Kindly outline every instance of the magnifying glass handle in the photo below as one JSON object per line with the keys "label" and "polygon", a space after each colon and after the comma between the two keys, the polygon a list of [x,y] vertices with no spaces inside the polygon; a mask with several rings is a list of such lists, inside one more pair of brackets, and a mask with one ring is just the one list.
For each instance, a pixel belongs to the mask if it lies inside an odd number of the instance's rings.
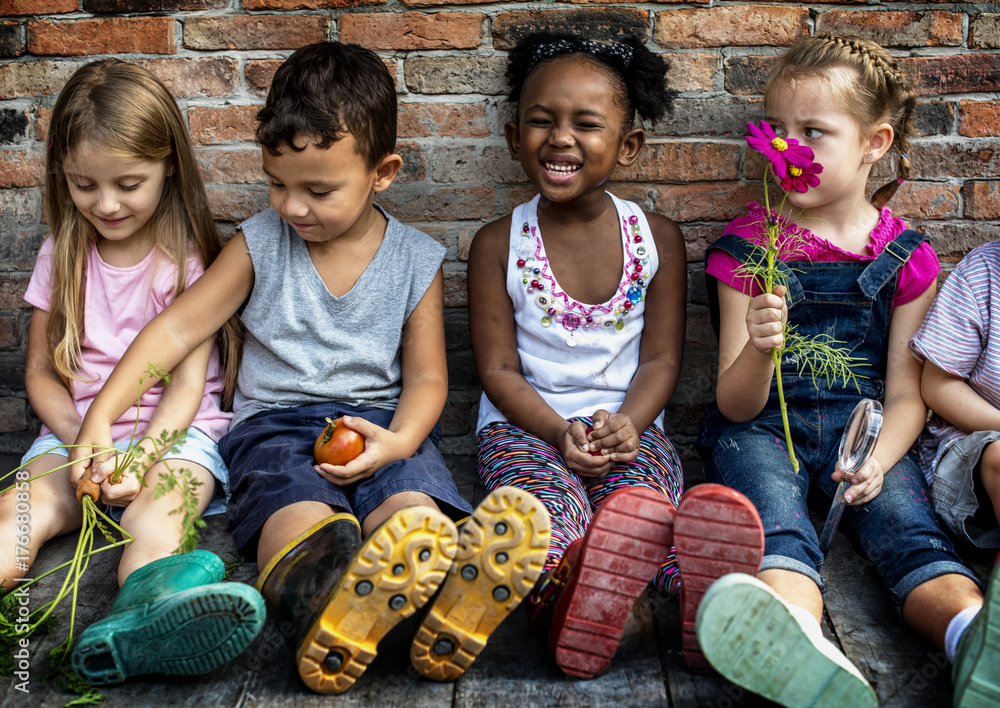
{"label": "magnifying glass handle", "polygon": [[842,516],[846,503],[844,497],[846,490],[851,486],[851,477],[846,477],[839,483],[819,540],[819,549],[821,554],[825,559]]}

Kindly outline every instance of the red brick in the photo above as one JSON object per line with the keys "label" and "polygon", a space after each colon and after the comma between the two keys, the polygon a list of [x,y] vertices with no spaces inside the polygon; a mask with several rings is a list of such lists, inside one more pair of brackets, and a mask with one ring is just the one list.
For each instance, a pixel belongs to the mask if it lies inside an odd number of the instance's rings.
{"label": "red brick", "polygon": [[960,111],[959,134],[968,137],[994,137],[1000,135],[1000,101],[982,101],[962,100],[959,104]]}
{"label": "red brick", "polygon": [[1000,55],[992,54],[965,54],[950,56],[904,58],[899,62],[913,80],[917,93],[922,95],[935,94],[996,92],[1000,90]]}
{"label": "red brick", "polygon": [[251,191],[245,187],[233,189],[217,189],[209,188],[208,193],[209,206],[216,220],[221,222],[234,223],[239,223],[258,213],[264,211],[269,205],[268,193],[266,189]]}
{"label": "red brick", "polygon": [[15,314],[0,314],[0,350],[10,351],[20,349],[22,341],[22,332],[20,320]]}
{"label": "red brick", "polygon": [[28,307],[23,299],[31,274],[23,273],[0,273],[0,310],[17,310]]}
{"label": "red brick", "polygon": [[1,150],[0,155],[0,187],[32,187],[41,185],[44,171],[44,153],[39,151],[27,152],[19,150]]}
{"label": "red brick", "polygon": [[245,73],[249,92],[254,95],[259,96],[265,96],[270,86],[274,74],[283,62],[283,60],[253,60],[246,63]]}
{"label": "red brick", "polygon": [[725,62],[725,79],[724,84],[726,92],[737,95],[752,95],[763,94],[770,71],[779,57],[773,55],[769,56],[738,56],[727,58]]}
{"label": "red brick", "polygon": [[921,141],[913,146],[910,152],[914,174],[922,178],[944,177],[949,178],[984,178],[1000,176],[1000,141],[987,139],[936,141]]}
{"label": "red brick", "polygon": [[909,12],[856,10],[852,11],[832,11],[820,13],[816,19],[816,31],[869,39],[883,46],[902,47],[947,46],[961,46],[963,39],[963,14],[942,11]]}
{"label": "red brick", "polygon": [[0,431],[5,433],[26,430],[28,426],[27,421],[27,403],[25,399],[12,397],[2,397],[0,400]]}
{"label": "red brick", "polygon": [[492,30],[495,49],[510,50],[522,36],[535,31],[575,32],[596,40],[610,39],[625,34],[631,34],[644,39],[648,37],[649,12],[631,8],[614,7],[572,10],[522,11],[501,12],[494,16]]}
{"label": "red brick", "polygon": [[152,12],[160,13],[182,11],[194,11],[226,8],[230,3],[226,0],[83,0],[83,11],[94,14],[124,14]]}
{"label": "red brick", "polygon": [[27,46],[30,53],[38,55],[82,56],[116,53],[176,54],[174,18],[170,17],[137,17],[127,18],[109,18],[54,21],[50,20],[32,20],[27,23]]}
{"label": "red brick", "polygon": [[984,13],[970,17],[969,30],[969,48],[1000,48],[1000,14],[992,14]]}
{"label": "red brick", "polygon": [[472,103],[413,103],[405,102],[399,104],[397,135],[402,138],[443,136],[468,138],[475,137],[488,137],[490,133],[486,114],[487,106],[486,102]]}
{"label": "red brick", "polygon": [[495,189],[491,186],[461,187],[440,187],[430,191],[422,185],[410,184],[394,185],[380,196],[379,202],[391,214],[402,221],[415,222],[441,222],[482,219],[491,219],[497,216]]}
{"label": "red brick", "polygon": [[356,43],[373,50],[469,49],[476,48],[482,44],[484,15],[476,13],[463,13],[445,12],[434,14],[426,14],[418,12],[398,13],[363,13],[343,15],[339,19],[340,41]]}
{"label": "red brick", "polygon": [[140,60],[135,63],[150,70],[164,83],[174,96],[184,98],[198,96],[218,97],[232,95],[239,88],[237,60],[226,57],[208,57],[204,58],[149,60]]}
{"label": "red brick", "polygon": [[400,141],[395,145],[395,152],[403,158],[403,164],[393,183],[398,184],[423,181],[425,179],[428,162],[419,144],[414,142]]}
{"label": "red brick", "polygon": [[679,182],[717,180],[734,180],[740,177],[740,160],[743,150],[742,146],[712,141],[714,142],[668,142],[648,144],[637,162],[628,169],[619,168],[615,175],[615,179],[645,182]]}
{"label": "red brick", "polygon": [[691,48],[714,46],[737,46],[760,45],[789,46],[801,37],[808,34],[809,9],[805,8],[784,7],[773,5],[736,6],[702,9],[667,10],[656,14],[654,25],[654,40],[664,47]]}
{"label": "red brick", "polygon": [[197,150],[196,156],[205,183],[248,184],[263,184],[265,177],[261,165],[261,153],[257,147],[246,149],[225,149]]}
{"label": "red brick", "polygon": [[943,262],[958,262],[964,255],[977,246],[991,241],[996,240],[996,225],[989,223],[967,220],[963,222],[916,222],[910,226],[928,235],[931,244]]}
{"label": "red brick", "polygon": [[287,10],[337,8],[384,4],[389,0],[243,0],[242,9],[249,11],[272,10]]}
{"label": "red brick", "polygon": [[444,289],[443,298],[445,307],[468,307],[467,288],[467,274],[465,270],[454,270],[446,268],[444,274]]}
{"label": "red brick", "polygon": [[[944,219],[961,217],[960,200],[960,189],[958,185],[933,182],[915,181],[905,181],[887,205],[898,215],[907,219]],[[886,180],[871,180],[868,186],[869,195],[884,184]]]}
{"label": "red brick", "polygon": [[80,9],[78,0],[0,0],[0,16],[33,16],[76,12]]}
{"label": "red brick", "polygon": [[242,141],[253,141],[257,122],[256,116],[262,104],[213,107],[205,106],[191,106],[187,113],[190,133],[193,143],[197,145],[209,145]]}
{"label": "red brick", "polygon": [[49,123],[51,116],[52,108],[38,108],[33,117],[33,133],[35,141],[43,142],[47,140],[47,135]]}
{"label": "red brick", "polygon": [[1000,182],[994,181],[969,181],[964,184],[963,193],[966,199],[965,208],[965,217],[973,219],[986,219],[993,220],[1000,219]]}
{"label": "red brick", "polygon": [[76,69],[77,65],[68,62],[46,61],[39,61],[4,63],[0,64],[0,100],[24,96],[52,95],[57,93]]}
{"label": "red brick", "polygon": [[667,76],[667,82],[670,89],[680,92],[710,92],[715,90],[715,81],[721,65],[721,58],[714,55],[702,53],[694,54],[666,53],[662,55],[669,63],[669,70]]}
{"label": "red brick", "polygon": [[21,56],[24,52],[24,48],[21,36],[21,24],[16,21],[4,21],[0,23],[0,57],[14,57]]}
{"label": "red brick", "polygon": [[184,25],[184,44],[186,48],[202,50],[223,49],[294,49],[328,39],[330,18],[314,15],[240,15],[222,17],[210,16],[188,17]]}
{"label": "red brick", "polygon": [[[246,63],[245,74],[249,92],[253,95],[263,97],[267,94],[274,74],[284,60],[253,60]],[[397,62],[392,59],[383,58],[383,62],[392,77],[397,78]]]}
{"label": "red brick", "polygon": [[706,220],[721,221],[727,222],[745,213],[747,202],[762,199],[763,193],[761,186],[757,182],[745,183],[715,183],[676,185],[660,185],[655,187],[656,196],[655,211],[679,222]]}
{"label": "red brick", "polygon": [[458,233],[457,240],[457,259],[462,262],[467,262],[471,245],[477,231],[477,228],[465,228]]}

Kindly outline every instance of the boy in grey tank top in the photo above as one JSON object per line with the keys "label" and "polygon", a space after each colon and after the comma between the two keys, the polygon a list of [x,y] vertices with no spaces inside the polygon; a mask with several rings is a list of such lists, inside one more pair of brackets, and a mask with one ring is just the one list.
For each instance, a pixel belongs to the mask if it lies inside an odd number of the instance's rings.
{"label": "boy in grey tank top", "polygon": [[[247,220],[205,274],[139,335],[89,411],[78,440],[100,441],[134,397],[134,382],[152,361],[170,370],[240,308],[247,333],[231,430],[219,443],[230,472],[232,495],[227,512],[237,546],[244,555],[255,551],[261,572],[257,587],[295,631],[296,665],[305,684],[322,694],[347,691],[373,659],[380,638],[441,590],[412,644],[411,660],[425,675],[442,681],[457,678],[479,652],[491,631],[530,590],[541,571],[548,548],[549,526],[545,508],[526,492],[504,488],[491,493],[458,532],[453,521],[473,510],[461,497],[437,447],[440,433],[436,424],[447,395],[443,318],[442,246],[422,232],[399,223],[372,202],[375,194],[389,188],[403,161],[395,152],[396,100],[394,81],[377,55],[356,45],[322,42],[297,50],[276,72],[257,130],[272,208]],[[365,437],[365,451],[344,466],[314,463],[312,446],[331,417]]]}

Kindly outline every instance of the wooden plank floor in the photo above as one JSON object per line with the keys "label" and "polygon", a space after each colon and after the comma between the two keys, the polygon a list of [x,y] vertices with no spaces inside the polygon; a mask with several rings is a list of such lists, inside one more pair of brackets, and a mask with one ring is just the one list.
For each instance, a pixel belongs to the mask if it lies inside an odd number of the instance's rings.
{"label": "wooden plank floor", "polygon": [[[529,635],[526,608],[520,606],[496,632],[475,664],[453,685],[424,681],[408,664],[409,645],[417,625],[416,616],[402,623],[381,642],[378,656],[353,689],[338,697],[314,695],[302,685],[293,666],[292,650],[271,618],[254,644],[236,661],[210,675],[191,679],[145,678],[102,689],[106,708],[145,706],[249,708],[265,707],[392,706],[479,708],[518,706],[653,706],[725,708],[773,705],[716,676],[698,676],[687,670],[680,654],[680,620],[678,602],[651,594],[637,602],[630,617],[621,646],[609,671],[591,682],[566,678],[548,657],[542,643]],[[951,705],[950,669],[941,653],[909,630],[900,620],[868,563],[860,558],[848,539],[839,534],[823,571],[828,583],[825,634],[841,646],[876,688],[881,705],[903,708],[947,707]],[[0,706],[62,706],[73,697],[44,683],[47,650],[64,636],[58,627],[51,636],[33,641],[29,695],[15,689],[13,678],[0,678]],[[95,556],[84,582],[78,607],[77,632],[102,616],[115,595],[118,550]],[[223,517],[211,517],[201,545],[225,558],[234,548]],[[482,496],[471,459],[450,459],[462,493],[476,501]],[[74,539],[71,535],[51,542],[41,554],[34,570],[37,574],[69,557]],[[243,562],[232,579],[253,584],[258,571],[254,562]],[[31,590],[32,605],[52,596],[55,581]],[[981,555],[971,560],[982,576],[991,558]],[[699,482],[695,468],[688,481]]]}

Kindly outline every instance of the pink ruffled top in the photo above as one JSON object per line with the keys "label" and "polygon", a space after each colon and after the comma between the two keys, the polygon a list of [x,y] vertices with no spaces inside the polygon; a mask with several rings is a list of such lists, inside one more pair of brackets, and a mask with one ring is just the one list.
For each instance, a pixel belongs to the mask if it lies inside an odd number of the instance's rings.
{"label": "pink ruffled top", "polygon": [[[816,236],[810,231],[784,219],[779,220],[788,233],[801,236],[800,251],[786,260],[837,261],[872,261],[879,256],[887,244],[908,228],[903,220],[893,216],[889,207],[881,207],[879,221],[873,230],[864,254],[856,254],[845,250],[822,238]],[[893,305],[898,306],[916,299],[933,283],[941,270],[937,255],[931,246],[926,242],[919,245],[901,270]],[[722,251],[711,251],[705,268],[708,274],[742,292],[755,296],[760,294],[760,287],[749,277],[736,274],[741,265],[736,258]],[[729,223],[724,232],[734,234],[760,244],[764,244],[766,212],[758,202],[749,202],[747,215],[736,219]]]}

